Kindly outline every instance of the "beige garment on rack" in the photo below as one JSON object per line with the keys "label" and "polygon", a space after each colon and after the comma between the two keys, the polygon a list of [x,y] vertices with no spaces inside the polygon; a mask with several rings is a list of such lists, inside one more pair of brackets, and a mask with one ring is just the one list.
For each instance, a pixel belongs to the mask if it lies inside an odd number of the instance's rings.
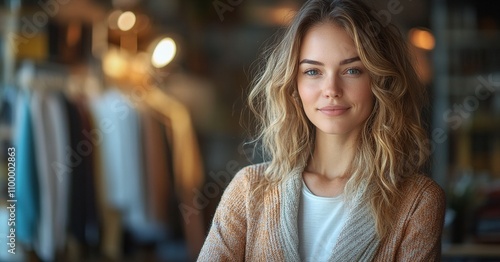
{"label": "beige garment on rack", "polygon": [[[118,262],[121,258],[121,251],[122,247],[121,245],[123,236],[122,233],[122,216],[121,212],[106,201],[106,190],[102,159],[102,147],[101,143],[96,143],[94,146],[94,163],[96,194],[97,203],[101,219],[102,226],[101,251],[107,258]],[[91,125],[95,126],[94,123]]]}
{"label": "beige garment on rack", "polygon": [[[179,196],[181,203],[192,207],[196,197],[195,191],[200,190],[204,183],[204,172],[202,159],[196,135],[188,109],[181,103],[156,87],[150,87],[144,90],[144,94],[141,101],[149,108],[164,117],[164,123],[168,126],[172,133],[166,136],[171,137],[171,141],[173,158],[174,184],[176,191],[175,193]],[[203,244],[205,236],[205,228],[204,223],[203,210],[198,210],[194,213],[189,213],[189,218],[184,217],[185,224],[183,228],[187,243],[189,252],[192,259],[196,259]],[[179,204],[178,211],[184,216],[181,209]]]}
{"label": "beige garment on rack", "polygon": [[148,216],[154,223],[162,225],[166,222],[168,223],[168,210],[171,210],[169,206],[169,199],[172,187],[170,181],[170,171],[168,163],[169,154],[166,143],[165,135],[161,126],[162,124],[149,112],[141,111],[142,140],[143,154],[145,173],[146,199]]}

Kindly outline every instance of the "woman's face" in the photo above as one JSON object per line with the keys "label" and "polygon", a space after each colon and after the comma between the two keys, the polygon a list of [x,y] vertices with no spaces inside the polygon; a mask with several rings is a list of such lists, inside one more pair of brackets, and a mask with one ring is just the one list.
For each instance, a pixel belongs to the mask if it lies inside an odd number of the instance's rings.
{"label": "woman's face", "polygon": [[321,23],[309,29],[303,39],[299,57],[299,67],[297,79],[298,91],[305,112],[308,118],[315,126],[317,130],[327,134],[346,135],[360,131],[364,123],[369,116],[374,106],[374,97],[371,90],[369,73],[360,60],[359,56],[354,43],[350,36],[341,28],[332,23]]}

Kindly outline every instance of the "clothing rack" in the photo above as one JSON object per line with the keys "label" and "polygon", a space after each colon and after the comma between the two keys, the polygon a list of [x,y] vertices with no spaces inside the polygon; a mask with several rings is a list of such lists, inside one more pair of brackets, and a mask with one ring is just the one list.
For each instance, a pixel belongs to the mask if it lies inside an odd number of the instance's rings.
{"label": "clothing rack", "polygon": [[21,64],[17,75],[19,90],[15,103],[14,131],[16,135],[13,144],[18,153],[17,200],[27,203],[18,209],[18,246],[24,253],[34,255],[44,261],[70,260],[87,256],[99,256],[117,261],[142,246],[157,246],[163,257],[180,261],[194,260],[201,247],[205,234],[202,211],[192,215],[188,224],[182,216],[181,204],[191,205],[195,198],[194,191],[203,185],[204,177],[202,161],[194,130],[188,111],[184,105],[155,87],[148,87],[142,100],[134,101],[127,95],[130,90],[119,87],[107,88],[97,97],[82,94],[72,95],[64,90],[69,84],[68,71],[59,65],[26,61]]}
{"label": "clothing rack", "polygon": [[36,62],[29,60],[25,60],[20,63],[17,75],[17,83],[19,87],[25,90],[29,90],[33,88],[56,89],[61,90],[67,86],[67,81],[69,73],[66,67],[55,63],[49,62]]}
{"label": "clothing rack", "polygon": [[1,15],[0,18],[0,30],[1,38],[4,38],[0,42],[0,47],[2,47],[2,50],[0,50],[2,67],[1,77],[2,83],[0,83],[4,88],[8,86],[12,85],[15,79],[12,78],[15,68],[15,52],[11,52],[16,49],[13,39],[14,34],[18,31],[19,24],[18,19],[21,7],[21,0],[5,0],[4,3],[6,12],[2,12],[5,10],[0,10]]}

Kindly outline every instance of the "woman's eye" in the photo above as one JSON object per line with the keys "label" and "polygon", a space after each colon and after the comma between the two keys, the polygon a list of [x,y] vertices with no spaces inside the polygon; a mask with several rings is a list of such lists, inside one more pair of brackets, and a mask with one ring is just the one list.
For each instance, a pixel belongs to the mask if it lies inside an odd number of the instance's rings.
{"label": "woman's eye", "polygon": [[319,75],[319,74],[318,70],[312,69],[310,70],[308,70],[304,72],[306,75],[310,76],[314,76]]}
{"label": "woman's eye", "polygon": [[350,68],[346,70],[346,74],[351,75],[357,75],[361,73],[362,72],[358,69],[354,68]]}

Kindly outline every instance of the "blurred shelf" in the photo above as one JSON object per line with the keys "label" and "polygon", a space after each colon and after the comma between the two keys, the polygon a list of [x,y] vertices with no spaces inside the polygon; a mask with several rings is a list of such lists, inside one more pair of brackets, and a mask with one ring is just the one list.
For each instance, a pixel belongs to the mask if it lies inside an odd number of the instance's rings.
{"label": "blurred shelf", "polygon": [[479,49],[500,49],[500,30],[485,30],[481,31],[475,30],[467,30],[459,29],[461,30],[454,29],[456,30],[448,30],[445,33],[446,40],[450,42],[448,47],[458,49],[462,48]]}
{"label": "blurred shelf", "polygon": [[[475,75],[468,76],[464,75],[458,75],[448,76],[449,83],[448,86],[449,94],[452,95],[457,96],[476,95],[476,91],[480,88],[482,93],[489,91],[491,95],[495,95],[495,93],[500,91],[500,87],[490,85],[489,87],[484,86],[492,83],[488,83],[490,75],[495,81],[500,78],[500,72],[491,73],[482,73]],[[490,91],[491,89],[489,88],[494,88],[494,91]]]}
{"label": "blurred shelf", "polygon": [[475,115],[473,121],[473,130],[476,132],[494,132],[500,130],[500,115],[498,114],[486,113],[487,112],[480,114]]}
{"label": "blurred shelf", "polygon": [[456,244],[448,246],[444,246],[442,250],[442,254],[443,258],[459,257],[478,258],[498,258],[500,262],[500,244]]}
{"label": "blurred shelf", "polygon": [[[451,192],[461,188],[454,180],[465,170],[477,175],[471,176],[471,186],[498,178],[500,166],[500,98],[500,20],[496,20],[500,6],[480,1],[432,1],[433,6],[432,29],[436,37],[436,48],[434,52],[434,103],[433,123],[436,127],[447,128],[447,134],[453,137],[435,149],[437,153],[433,155],[433,177],[438,177],[448,189],[448,196],[454,196]],[[500,242],[496,244],[475,243],[453,244],[444,244],[442,250],[442,261],[451,262],[500,262]],[[470,231],[459,232],[472,222],[472,214],[464,212],[454,217],[454,223],[460,226],[451,228],[449,232],[470,235]],[[478,207],[471,196],[460,200],[472,209]],[[471,236],[465,236],[466,240]]]}

